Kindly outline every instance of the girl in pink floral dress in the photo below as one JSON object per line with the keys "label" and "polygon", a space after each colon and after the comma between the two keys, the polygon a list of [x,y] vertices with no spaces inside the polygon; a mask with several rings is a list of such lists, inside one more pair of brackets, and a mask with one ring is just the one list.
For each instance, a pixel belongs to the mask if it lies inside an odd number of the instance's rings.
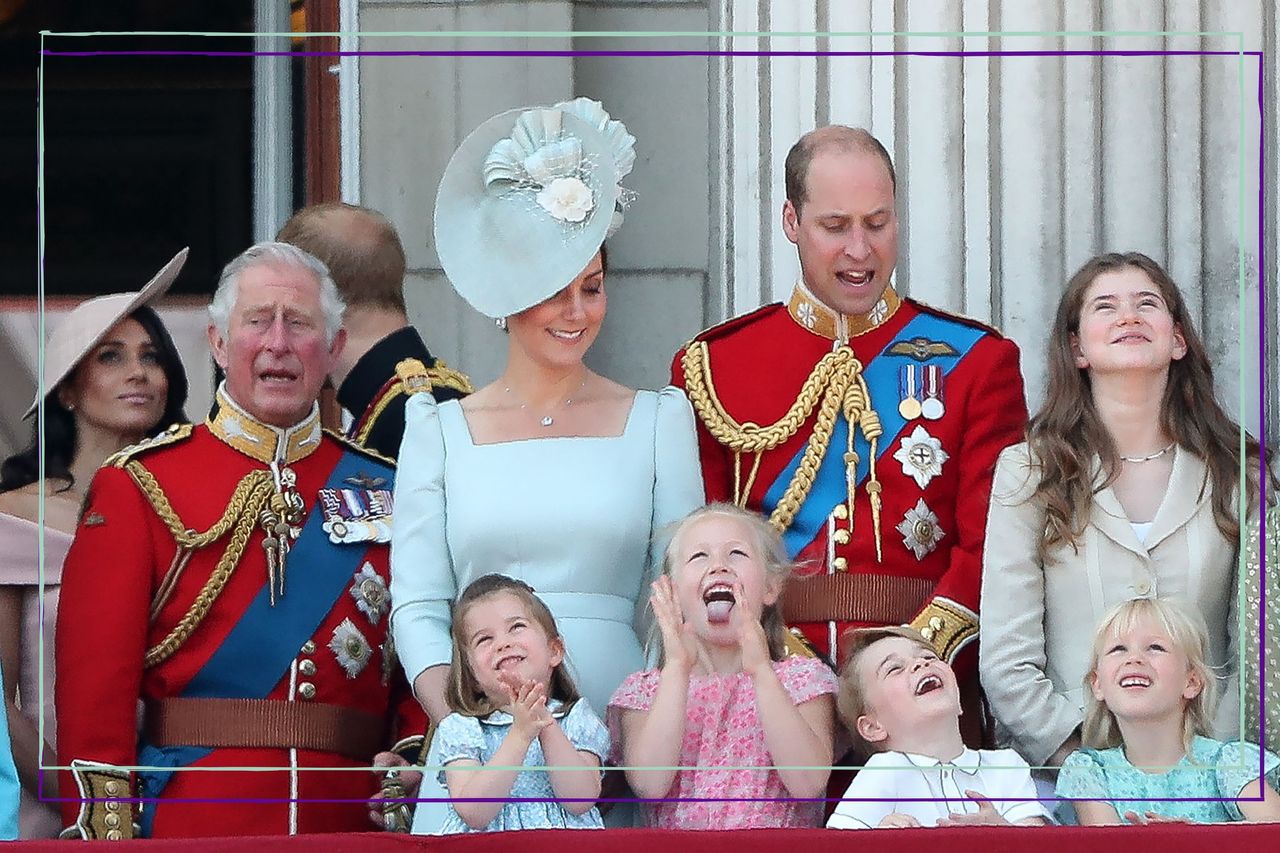
{"label": "girl in pink floral dress", "polygon": [[630,675],[610,700],[609,721],[614,734],[615,760],[626,767],[626,778],[638,797],[655,801],[648,804],[648,824],[661,828],[710,829],[819,826],[833,752],[835,675],[818,659],[786,656],[780,597],[791,568],[773,529],[760,516],[727,504],[715,504],[695,511],[678,525],[665,554],[663,575],[655,582],[650,600],[662,635],[663,667]]}

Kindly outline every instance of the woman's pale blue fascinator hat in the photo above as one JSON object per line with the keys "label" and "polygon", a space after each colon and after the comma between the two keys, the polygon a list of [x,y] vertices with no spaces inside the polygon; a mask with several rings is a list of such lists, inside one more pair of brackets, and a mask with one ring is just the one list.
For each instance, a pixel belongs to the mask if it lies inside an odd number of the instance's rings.
{"label": "woman's pale blue fascinator hat", "polygon": [[488,119],[466,138],[448,163],[439,187],[434,216],[434,239],[442,267],[457,292],[482,314],[503,319],[553,296],[579,275],[604,242],[620,226],[630,194],[619,185],[635,163],[634,140],[622,123],[611,119],[600,103],[583,97],[547,108],[510,110]]}

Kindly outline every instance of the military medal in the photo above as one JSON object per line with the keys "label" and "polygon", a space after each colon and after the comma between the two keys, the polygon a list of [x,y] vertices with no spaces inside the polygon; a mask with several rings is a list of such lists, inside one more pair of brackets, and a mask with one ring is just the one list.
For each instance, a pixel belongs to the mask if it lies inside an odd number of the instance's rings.
{"label": "military medal", "polygon": [[907,511],[904,518],[895,528],[903,535],[904,545],[915,554],[917,560],[921,560],[926,555],[936,549],[939,541],[946,535],[941,528],[937,516],[925,503],[921,497],[914,508]]}
{"label": "military medal", "polygon": [[906,476],[913,478],[921,489],[925,488],[933,477],[941,473],[943,464],[950,458],[948,453],[944,450],[939,439],[929,434],[923,426],[917,425],[911,435],[902,438],[900,447],[893,453],[893,458],[901,463],[903,472]]}
{"label": "military medal", "polygon": [[907,364],[900,367],[899,380],[900,404],[898,408],[900,414],[906,422],[920,417],[922,410],[922,405],[917,395],[918,392],[916,366],[912,364]]}
{"label": "military medal", "polygon": [[923,387],[924,399],[920,406],[920,414],[925,418],[931,420],[939,420],[945,413],[945,408],[941,398],[942,394],[943,377],[941,366],[925,364],[923,368]]}
{"label": "military medal", "polygon": [[374,569],[371,563],[366,560],[359,572],[355,573],[349,592],[355,601],[357,607],[369,620],[373,625],[377,625],[381,618],[390,607],[390,601],[388,588],[384,580]]}
{"label": "military medal", "polygon": [[372,542],[384,543],[390,541],[390,526],[393,510],[393,493],[388,489],[375,487],[384,483],[377,481],[371,481],[359,488],[321,488],[318,493],[320,505],[324,520],[322,527],[333,544],[367,543]]}

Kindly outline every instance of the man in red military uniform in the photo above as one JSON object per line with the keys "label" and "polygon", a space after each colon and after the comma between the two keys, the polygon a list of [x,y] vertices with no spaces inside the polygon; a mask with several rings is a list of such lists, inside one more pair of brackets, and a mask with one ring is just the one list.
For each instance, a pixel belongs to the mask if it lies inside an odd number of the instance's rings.
{"label": "man in red military uniform", "polygon": [[[388,748],[420,753],[425,721],[394,661],[388,629],[388,550],[394,470],[390,461],[322,432],[316,398],[343,340],[340,299],[322,263],[293,246],[261,243],[227,264],[211,309],[211,349],[227,375],[205,424],[179,427],[115,455],[96,475],[64,570],[56,648],[60,764],[73,767],[62,779],[69,838],[130,838],[137,820],[142,834],[156,837],[275,834],[368,829],[367,804],[377,782],[367,769]],[[112,797],[142,797],[144,808],[116,801]],[[203,772],[220,767],[274,770]]]}
{"label": "man in red military uniform", "polygon": [[981,560],[994,463],[1001,449],[1020,440],[1027,418],[1016,346],[988,327],[899,296],[890,282],[898,254],[895,178],[888,153],[867,131],[835,126],[808,133],[788,153],[782,228],[798,249],[802,276],[786,303],[770,305],[702,333],[674,358],[673,381],[687,390],[699,417],[699,442],[708,499],[733,501],[769,515],[800,568],[783,599],[788,622],[833,663],[844,662],[842,634],[848,627],[908,623],[919,629],[976,693],[976,657]]}

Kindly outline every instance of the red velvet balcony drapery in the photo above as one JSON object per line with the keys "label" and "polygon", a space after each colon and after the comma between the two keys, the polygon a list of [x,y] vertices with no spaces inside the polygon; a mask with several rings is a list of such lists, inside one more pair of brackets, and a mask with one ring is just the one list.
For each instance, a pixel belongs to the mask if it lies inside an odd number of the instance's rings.
{"label": "red velvet balcony drapery", "polygon": [[[150,840],[116,843],[108,849],[152,853],[246,853],[269,849],[276,853],[409,853],[426,849],[446,853],[564,853],[678,853],[687,849],[702,853],[905,853],[916,850],[951,853],[1103,853],[1114,849],[1126,853],[1274,853],[1280,849],[1280,824],[1240,824],[1205,826],[1163,825],[1114,827],[992,827],[846,831],[824,830],[749,830],[718,832],[683,832],[645,829],[594,831],[551,830],[441,837],[394,836],[375,833],[299,836],[291,838],[246,837],[185,840]],[[12,850],[66,852],[68,842],[20,842]]]}

